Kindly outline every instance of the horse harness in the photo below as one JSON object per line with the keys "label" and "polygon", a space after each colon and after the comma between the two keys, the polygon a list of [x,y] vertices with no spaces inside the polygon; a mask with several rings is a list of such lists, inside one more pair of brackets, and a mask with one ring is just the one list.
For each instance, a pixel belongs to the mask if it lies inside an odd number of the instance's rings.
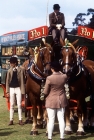
{"label": "horse harness", "polygon": [[[68,99],[70,99],[69,87],[69,83],[70,85],[71,83],[76,81],[84,74],[85,77],[87,82],[87,86],[86,95],[89,91],[89,93],[92,93],[92,88],[91,79],[91,75],[87,68],[86,69],[85,65],[82,64],[82,62],[81,57],[77,54],[76,53],[77,57],[77,63],[72,62],[74,63],[72,65],[68,63],[64,63],[62,62],[63,67],[64,65],[68,65],[72,67],[70,71],[69,69],[69,73],[71,70],[71,75],[73,72],[73,75],[69,76],[69,77],[65,85],[65,90],[67,98]],[[79,70],[78,72],[77,74],[76,72],[75,76],[73,71],[76,67],[77,65]],[[68,51],[68,47],[66,47],[66,51]]]}

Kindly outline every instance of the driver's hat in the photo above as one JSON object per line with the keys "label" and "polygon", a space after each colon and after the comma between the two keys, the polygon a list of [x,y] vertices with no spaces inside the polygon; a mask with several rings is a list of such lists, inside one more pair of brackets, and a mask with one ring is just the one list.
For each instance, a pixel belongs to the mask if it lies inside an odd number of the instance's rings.
{"label": "driver's hat", "polygon": [[54,10],[59,10],[60,8],[59,4],[54,4],[53,7]]}

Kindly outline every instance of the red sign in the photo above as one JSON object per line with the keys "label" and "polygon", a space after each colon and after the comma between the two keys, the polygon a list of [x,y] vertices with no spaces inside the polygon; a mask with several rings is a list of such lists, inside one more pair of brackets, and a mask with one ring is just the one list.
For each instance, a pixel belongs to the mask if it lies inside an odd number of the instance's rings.
{"label": "red sign", "polygon": [[89,39],[94,40],[94,29],[89,28],[84,26],[78,26],[78,35]]}
{"label": "red sign", "polygon": [[30,30],[29,31],[29,40],[33,40],[37,38],[44,37],[42,36],[47,36],[48,34],[48,26],[43,26]]}

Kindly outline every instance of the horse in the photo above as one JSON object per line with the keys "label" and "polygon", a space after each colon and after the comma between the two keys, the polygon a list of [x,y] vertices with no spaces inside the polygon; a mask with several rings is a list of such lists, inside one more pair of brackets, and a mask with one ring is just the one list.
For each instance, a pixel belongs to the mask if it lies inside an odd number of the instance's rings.
{"label": "horse", "polygon": [[[29,47],[25,49],[23,53],[23,55],[24,55],[29,59],[26,59],[22,65],[22,66],[25,70],[25,84],[26,82],[28,74],[27,71],[28,71],[28,67],[30,63],[30,60],[31,62],[34,57],[34,48]],[[31,106],[29,99],[27,98],[27,94],[25,94],[25,98],[23,99],[25,99],[25,103],[23,104],[25,104],[24,109],[25,107],[25,117],[27,117],[26,122],[25,120],[25,124],[30,123],[32,123],[32,110],[30,109],[27,110],[27,106]]]}
{"label": "horse", "polygon": [[[72,130],[70,122],[70,100],[73,99],[77,101],[77,105],[78,121],[78,126],[77,135],[85,135],[84,126],[85,121],[87,120],[87,116],[86,111],[87,113],[87,107],[85,99],[87,96],[91,94],[91,92],[90,88],[91,84],[94,85],[94,62],[93,62],[90,60],[85,60],[82,62],[78,59],[75,47],[70,43],[68,41],[61,49],[62,70],[61,70],[62,72],[67,74],[68,76],[68,80],[65,86],[66,95],[68,99],[68,104],[65,110],[66,123],[65,132],[67,134],[71,134],[72,132]],[[92,77],[90,80],[90,75],[91,73],[91,77]],[[92,80],[92,83],[89,81]],[[94,90],[93,88],[93,92],[94,94]],[[84,117],[84,122],[83,120]],[[89,71],[90,73],[89,75]]]}
{"label": "horse", "polygon": [[42,124],[43,123],[42,118],[43,120],[43,101],[40,100],[40,97],[41,91],[44,85],[44,80],[45,82],[46,77],[49,73],[50,69],[50,67],[49,63],[51,62],[52,54],[52,47],[47,43],[43,40],[40,47],[36,47],[34,51],[34,60],[32,61],[30,66],[28,70],[28,75],[26,83],[26,94],[27,94],[29,99],[32,106],[32,110],[33,120],[32,128],[30,134],[31,135],[36,135],[38,134],[37,125],[37,120],[39,124]]}

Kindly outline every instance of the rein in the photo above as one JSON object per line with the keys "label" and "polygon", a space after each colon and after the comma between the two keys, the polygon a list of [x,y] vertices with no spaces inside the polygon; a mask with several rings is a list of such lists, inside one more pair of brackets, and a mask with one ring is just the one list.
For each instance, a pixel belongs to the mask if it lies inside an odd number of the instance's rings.
{"label": "rein", "polygon": [[[48,64],[50,64],[50,62],[48,62],[44,63],[43,60],[44,59],[43,52],[41,52],[40,56],[42,63],[44,67]],[[45,48],[41,48],[40,51],[46,49],[48,47],[43,47]],[[51,51],[48,52],[51,53]]]}

